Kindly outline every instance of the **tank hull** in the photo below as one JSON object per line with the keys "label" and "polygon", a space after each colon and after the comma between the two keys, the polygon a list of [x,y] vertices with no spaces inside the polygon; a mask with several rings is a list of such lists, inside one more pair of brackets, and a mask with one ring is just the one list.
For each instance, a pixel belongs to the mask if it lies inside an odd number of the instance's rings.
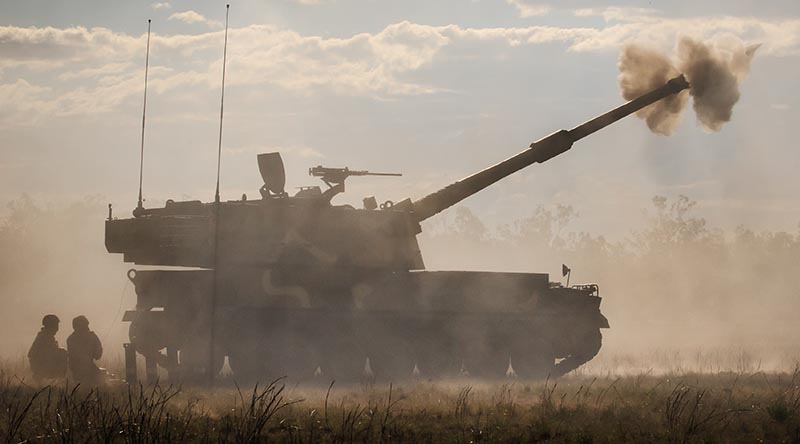
{"label": "tank hull", "polygon": [[305,272],[238,268],[230,270],[150,270],[129,273],[138,297],[136,310],[127,312],[125,320],[131,322],[131,345],[149,361],[169,370],[170,377],[203,378],[218,374],[226,356],[237,381],[264,380],[283,376],[300,381],[315,378],[356,381],[366,378],[388,381],[415,377],[436,378],[467,374],[482,377],[503,377],[510,373],[522,377],[558,376],[575,368],[592,358],[600,348],[600,329],[609,327],[599,308],[601,300],[594,286],[567,288],[551,285],[546,274],[443,271],[346,273],[318,276],[311,269]]}

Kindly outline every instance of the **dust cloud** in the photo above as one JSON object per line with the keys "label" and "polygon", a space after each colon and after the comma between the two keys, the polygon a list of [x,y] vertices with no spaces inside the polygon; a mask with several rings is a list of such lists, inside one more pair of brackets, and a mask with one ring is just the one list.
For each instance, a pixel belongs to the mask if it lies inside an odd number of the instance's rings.
{"label": "dust cloud", "polygon": [[56,314],[60,319],[60,329],[56,337],[62,347],[66,346],[66,338],[72,331],[71,320],[78,315],[86,315],[90,322],[90,328],[100,337],[105,349],[102,365],[111,365],[120,358],[122,344],[127,338],[127,324],[121,321],[124,311],[134,308],[136,300],[132,285],[125,274],[130,264],[124,264],[120,258],[105,251],[103,240],[107,204],[93,197],[66,205],[47,205],[24,196],[7,204],[7,215],[0,218],[0,324],[4,328],[0,339],[0,359],[16,362],[24,357],[41,325],[42,316],[49,313]]}
{"label": "dust cloud", "polygon": [[[456,207],[424,224],[420,244],[429,270],[474,270],[549,273],[551,281],[561,280],[560,267],[563,262],[573,268],[571,284],[598,282],[603,300],[601,308],[612,326],[604,334],[601,353],[580,371],[619,374],[633,371],[718,370],[789,370],[798,362],[800,337],[795,313],[800,312],[798,264],[800,260],[800,233],[755,231],[742,227],[729,233],[712,226],[696,214],[691,198],[659,198],[626,211],[640,212],[646,208],[650,216],[645,225],[633,227],[624,239],[612,240],[600,234],[571,231],[581,209],[565,205],[540,208],[528,217],[496,227],[489,227],[464,207]],[[0,337],[0,357],[8,362],[21,362],[46,313],[56,313],[62,321],[58,338],[63,345],[73,317],[85,313],[106,347],[105,366],[118,369],[129,323],[121,322],[122,313],[134,307],[137,299],[125,274],[129,266],[117,255],[108,254],[103,246],[103,222],[106,210],[104,203],[92,199],[63,207],[46,206],[24,198],[13,202],[9,215],[0,221],[0,322],[5,332]],[[488,305],[503,295],[491,295]],[[406,299],[399,298],[394,302],[401,306]]]}
{"label": "dust cloud", "polygon": [[800,336],[795,315],[800,309],[798,264],[800,260],[800,232],[755,231],[742,226],[728,232],[710,224],[698,214],[693,200],[683,195],[669,198],[656,196],[651,203],[642,202],[641,207],[620,209],[620,220],[634,220],[633,215],[646,211],[647,219],[642,225],[630,226],[628,234],[615,240],[600,233],[573,231],[581,209],[565,205],[541,206],[528,217],[495,227],[488,226],[465,207],[457,207],[424,225],[420,243],[429,269],[458,269],[549,273],[551,280],[564,282],[560,272],[562,262],[573,270],[570,284],[598,283],[602,300],[601,310],[609,320],[611,328],[603,331],[603,349],[582,369],[602,374],[647,372],[696,371],[702,372],[771,370],[790,371],[800,360]]}
{"label": "dust cloud", "polygon": [[[630,100],[664,84],[668,80],[683,72],[691,86],[688,94],[693,98],[693,108],[702,127],[710,131],[719,131],[725,123],[731,120],[734,106],[740,98],[739,84],[747,77],[752,59],[759,45],[745,46],[736,39],[709,44],[685,37],[679,41],[677,48],[677,62],[673,62],[667,55],[656,50],[633,44],[626,45],[622,51],[619,64],[620,74],[620,86],[624,99]],[[673,133],[680,121],[680,116],[688,101],[687,93],[683,92],[641,110],[637,115],[645,120],[649,128],[656,134],[669,135]]]}

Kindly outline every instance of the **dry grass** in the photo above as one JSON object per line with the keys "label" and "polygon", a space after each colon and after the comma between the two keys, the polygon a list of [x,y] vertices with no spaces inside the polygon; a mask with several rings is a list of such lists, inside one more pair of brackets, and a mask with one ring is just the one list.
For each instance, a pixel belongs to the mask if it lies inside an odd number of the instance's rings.
{"label": "dry grass", "polygon": [[653,442],[676,443],[722,442],[800,442],[800,371],[786,373],[742,372],[669,375],[638,374],[620,377],[577,375],[553,381],[529,382],[516,380],[492,382],[457,380],[433,383],[425,381],[402,385],[288,386],[279,381],[247,388],[231,385],[209,389],[194,387],[116,385],[97,390],[65,385],[36,388],[6,370],[0,379],[0,442],[82,443],[86,442],[125,443],[185,442],[224,443],[284,442],[288,443],[427,442],[535,442],[580,443]]}

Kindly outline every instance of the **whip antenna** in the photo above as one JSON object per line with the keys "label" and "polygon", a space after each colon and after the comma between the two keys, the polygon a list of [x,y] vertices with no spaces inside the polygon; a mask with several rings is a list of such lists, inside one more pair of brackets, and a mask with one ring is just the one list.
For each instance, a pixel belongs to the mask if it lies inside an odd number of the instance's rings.
{"label": "whip antenna", "polygon": [[212,383],[215,375],[216,361],[216,354],[215,350],[216,338],[216,311],[218,287],[218,282],[217,275],[219,266],[218,243],[219,238],[220,198],[219,191],[221,151],[223,123],[224,99],[225,73],[227,49],[228,20],[230,4],[226,4],[225,33],[223,59],[222,84],[218,149],[217,170],[214,213],[214,260],[213,277],[214,281],[210,304],[210,315],[211,319],[209,331],[209,360],[207,372],[208,382]]}
{"label": "whip antenna", "polygon": [[151,19],[148,19],[147,47],[146,52],[146,64],[145,68],[144,91],[141,138],[140,157],[140,170],[139,181],[138,200],[137,209],[143,209],[142,187],[143,167],[143,159],[145,136],[145,122],[147,98],[147,86],[149,63],[150,32],[151,30]]}
{"label": "whip antenna", "polygon": [[221,95],[220,118],[218,150],[217,174],[216,181],[215,202],[219,203],[220,201],[219,191],[220,175],[221,151],[223,124],[224,102],[225,80],[227,47],[228,25],[228,19],[230,4],[226,4],[226,9],[225,33],[224,42],[223,63],[222,72],[222,90]]}

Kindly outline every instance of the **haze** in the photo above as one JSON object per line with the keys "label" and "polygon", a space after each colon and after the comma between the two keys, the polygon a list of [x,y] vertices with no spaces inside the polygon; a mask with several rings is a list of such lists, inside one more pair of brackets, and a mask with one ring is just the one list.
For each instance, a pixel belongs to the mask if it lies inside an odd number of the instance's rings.
{"label": "haze", "polygon": [[[526,170],[463,202],[469,209],[442,215],[423,229],[439,234],[422,240],[429,268],[474,268],[556,272],[564,260],[583,264],[580,278],[623,289],[629,276],[614,268],[614,258],[592,265],[586,258],[524,250],[505,255],[502,242],[470,246],[469,236],[447,238],[436,229],[469,210],[489,229],[488,237],[502,237],[495,228],[535,215],[539,206],[570,205],[580,213],[568,229],[621,241],[648,227],[652,197],[686,195],[697,202],[691,212],[730,237],[737,226],[768,233],[787,232],[795,249],[800,220],[798,153],[793,124],[800,119],[800,9],[794,1],[728,3],[724,8],[685,1],[652,4],[580,2],[536,3],[520,0],[381,3],[372,1],[283,0],[272,2],[241,1],[231,5],[222,168],[222,199],[256,196],[261,180],[254,160],[257,153],[281,150],[287,167],[288,188],[316,183],[306,169],[317,164],[404,173],[403,178],[353,178],[339,203],[359,204],[363,196],[376,195],[378,200],[416,198],[518,152],[533,141],[561,128],[570,128],[621,103],[617,66],[622,48],[629,42],[672,54],[682,36],[710,43],[734,40],[760,45],[730,120],[716,134],[705,131],[692,113],[685,113],[671,137],[653,135],[642,120],[629,118],[579,143],[566,155]],[[121,343],[124,325],[111,315],[134,304],[131,290],[120,300],[126,266],[102,250],[102,224],[106,202],[113,203],[115,215],[126,218],[136,203],[146,20],[153,19],[144,179],[146,206],[156,206],[171,198],[213,200],[225,2],[81,2],[54,5],[43,0],[0,4],[0,202],[17,202],[25,194],[52,219],[29,233],[48,233],[36,242],[48,260],[17,261],[18,256],[4,257],[3,275],[18,277],[0,284],[5,324],[32,337],[41,313],[62,310],[62,329],[69,315],[87,311],[97,316],[99,329],[111,331]],[[754,292],[763,275],[741,256],[731,255],[739,268],[725,269],[706,291],[714,293],[701,312],[712,313],[735,276]],[[669,294],[651,292],[664,276],[634,285],[641,293],[617,299],[606,312],[613,323],[628,303],[667,308]],[[773,282],[769,294],[777,295],[763,316],[796,308],[796,287],[790,282]],[[776,279],[797,274],[797,250],[782,261],[758,262]],[[0,352],[12,356],[25,348],[28,337],[4,339]],[[670,315],[693,306],[698,288],[686,285],[687,302]],[[639,311],[627,317],[630,328],[642,328]],[[710,257],[703,253],[681,263],[689,268]],[[737,336],[724,336],[716,345],[731,345]],[[20,213],[4,206],[0,215],[8,218]],[[748,305],[717,321],[736,319]],[[10,314],[28,300],[23,317]],[[93,195],[91,203],[62,209]],[[735,301],[748,300],[742,291]]]}

